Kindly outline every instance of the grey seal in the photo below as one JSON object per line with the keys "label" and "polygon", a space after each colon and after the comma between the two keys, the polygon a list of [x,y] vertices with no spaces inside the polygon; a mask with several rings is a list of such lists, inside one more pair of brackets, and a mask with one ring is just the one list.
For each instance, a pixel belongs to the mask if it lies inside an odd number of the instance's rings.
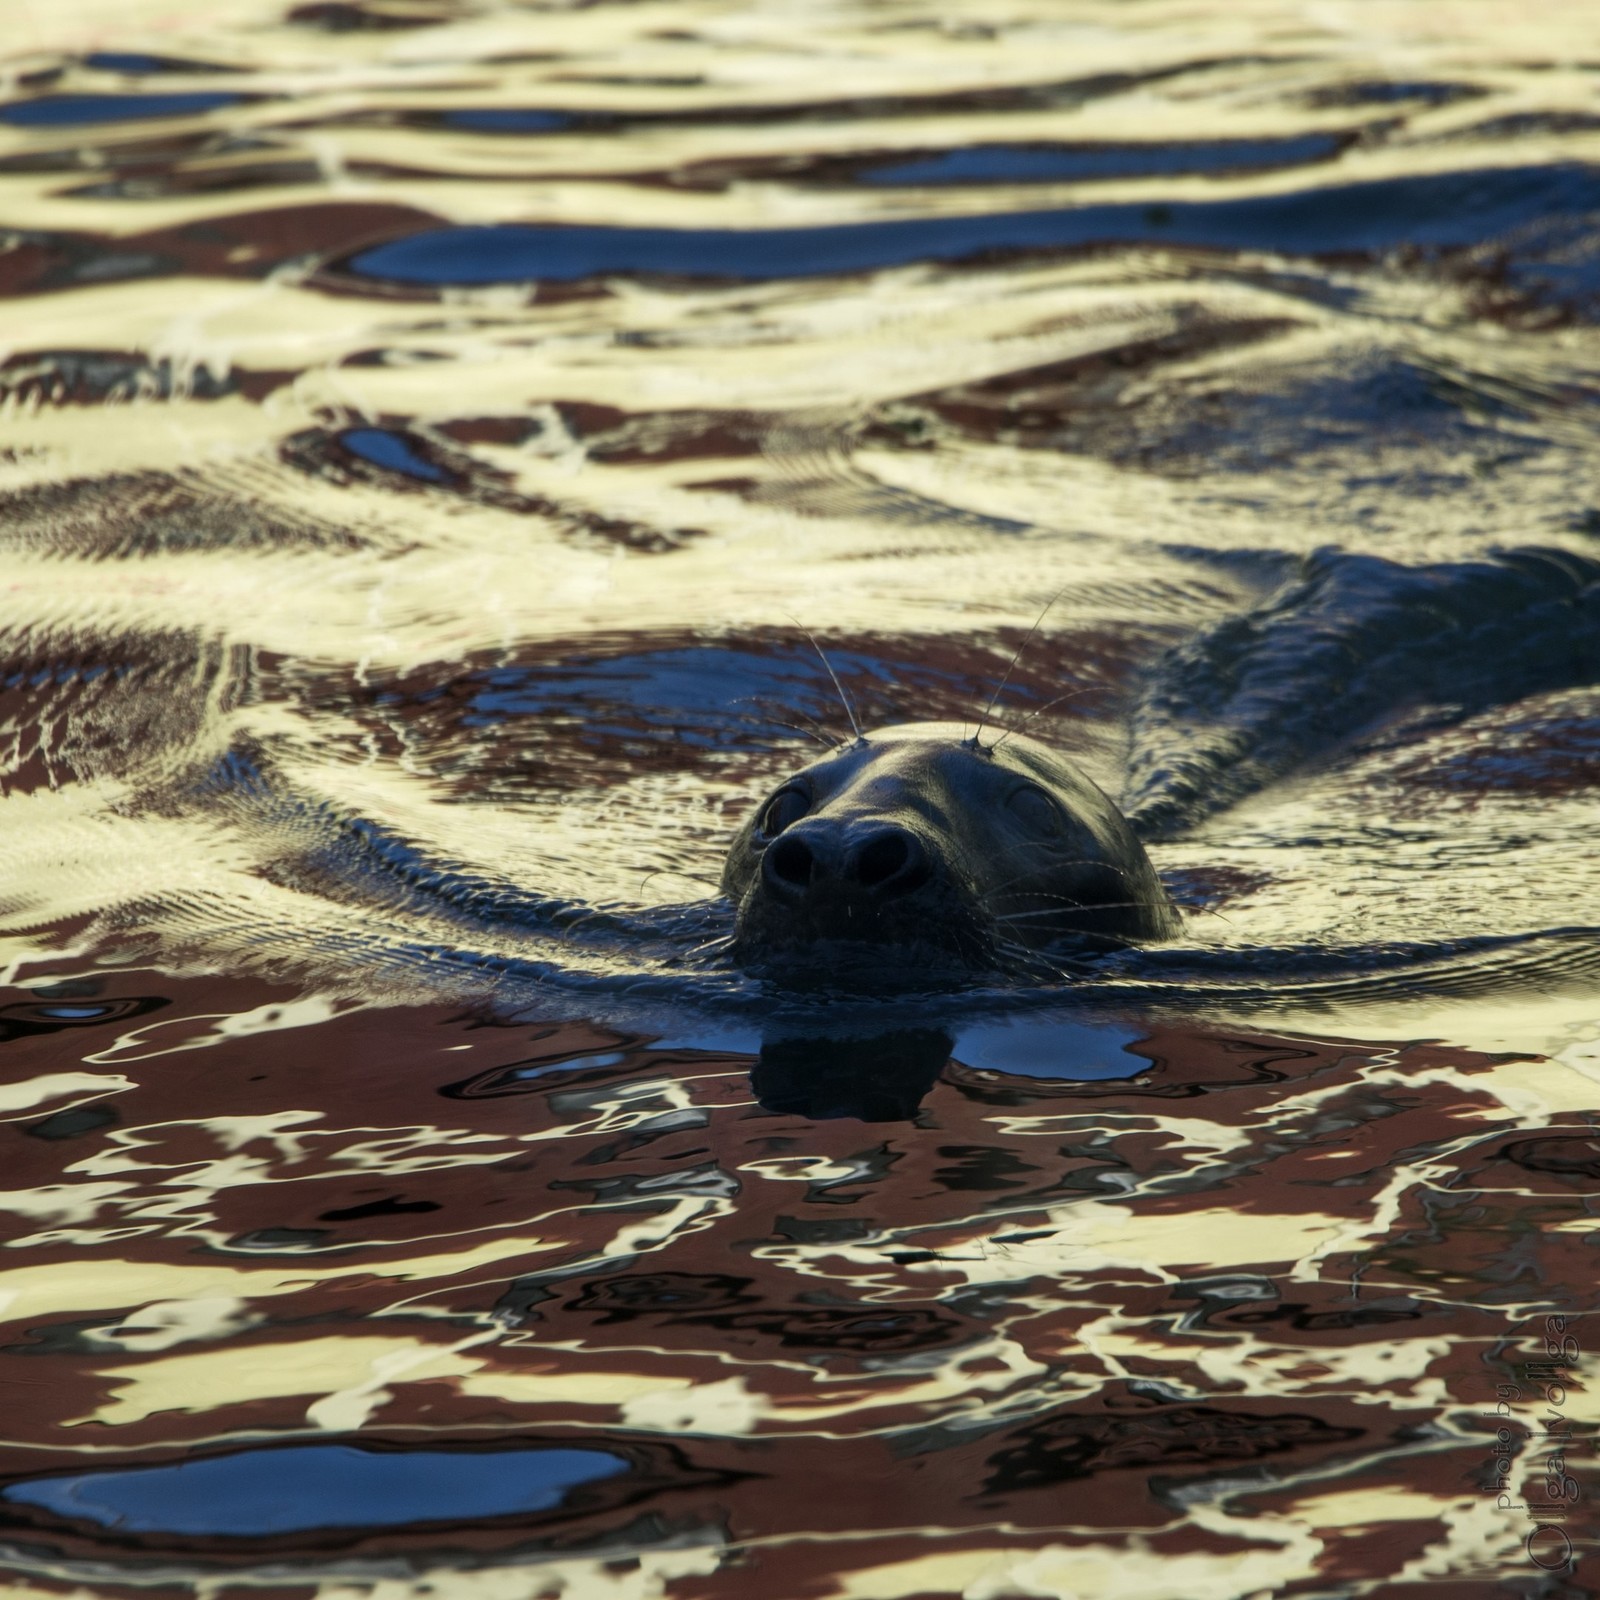
{"label": "grey seal", "polygon": [[1171,936],[1181,922],[1140,841],[1110,798],[1062,754],[1031,738],[1007,733],[987,744],[958,724],[913,722],[864,734],[786,778],[750,815],[728,849],[721,887],[736,911],[734,954],[743,965],[783,978],[944,979],[953,973],[1048,972],[1052,955],[1100,950]]}

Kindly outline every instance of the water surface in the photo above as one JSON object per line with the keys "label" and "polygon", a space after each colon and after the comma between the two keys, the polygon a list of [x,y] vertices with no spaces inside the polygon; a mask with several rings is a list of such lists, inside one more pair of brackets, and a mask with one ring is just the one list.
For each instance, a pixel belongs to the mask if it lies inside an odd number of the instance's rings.
{"label": "water surface", "polygon": [[[1599,23],[1588,6],[1140,7],[512,5],[400,0],[29,6],[0,73],[0,719],[6,1255],[0,1263],[0,1562],[16,1595],[141,1594],[1004,1597],[1579,1593],[1593,1540],[1592,1241],[1600,1178],[1600,860],[1593,847],[1600,724]],[[994,718],[1071,750],[1137,819],[1187,922],[1173,943],[944,993],[849,1001],[777,993],[731,964],[715,884],[728,835],[766,789],[848,723],[812,633],[865,721],[978,720],[1022,644]]]}

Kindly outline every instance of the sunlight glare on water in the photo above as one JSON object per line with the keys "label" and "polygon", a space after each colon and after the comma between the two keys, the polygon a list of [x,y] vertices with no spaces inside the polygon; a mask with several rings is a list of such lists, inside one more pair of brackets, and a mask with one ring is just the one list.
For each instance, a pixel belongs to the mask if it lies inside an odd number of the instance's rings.
{"label": "sunlight glare on water", "polygon": [[[672,1600],[1580,1594],[1594,1553],[1593,1218],[1600,1187],[1600,854],[1593,848],[1600,727],[1600,10],[1575,0],[1506,7],[1425,1],[727,4],[725,0],[19,0],[0,29],[0,1110],[8,1156],[0,1278],[0,1561],[7,1596],[294,1594]],[[1131,815],[1185,921],[1176,939],[935,993],[803,995],[737,965],[718,883],[732,832],[786,774],[862,721],[979,723],[1005,677],[993,722],[1069,752]]]}

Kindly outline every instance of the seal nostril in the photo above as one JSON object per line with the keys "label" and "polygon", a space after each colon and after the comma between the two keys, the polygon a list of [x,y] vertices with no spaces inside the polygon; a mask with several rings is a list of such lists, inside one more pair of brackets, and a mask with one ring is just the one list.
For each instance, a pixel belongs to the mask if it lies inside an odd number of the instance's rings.
{"label": "seal nostril", "polygon": [[857,878],[867,888],[875,888],[891,879],[905,867],[909,858],[909,848],[903,836],[892,834],[875,838],[861,850],[857,863]]}
{"label": "seal nostril", "polygon": [[814,865],[814,857],[809,847],[801,839],[793,837],[779,840],[767,850],[767,863],[772,874],[791,888],[804,889],[809,886]]}
{"label": "seal nostril", "polygon": [[878,833],[862,846],[854,861],[854,877],[861,886],[881,896],[910,892],[926,878],[926,865],[920,846],[912,836],[898,829]]}

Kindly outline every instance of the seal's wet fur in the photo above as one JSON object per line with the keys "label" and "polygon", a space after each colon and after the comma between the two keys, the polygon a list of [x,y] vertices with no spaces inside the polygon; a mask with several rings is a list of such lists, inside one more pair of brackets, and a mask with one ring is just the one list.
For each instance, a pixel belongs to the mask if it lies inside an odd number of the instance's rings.
{"label": "seal's wet fur", "polygon": [[956,972],[1028,971],[1047,967],[1050,955],[1116,947],[1174,934],[1180,920],[1137,837],[1111,800],[1059,753],[1029,738],[1008,734],[986,745],[954,723],[901,725],[864,735],[790,776],[762,803],[733,840],[721,883],[736,912],[735,952],[744,965],[782,977],[915,981]]}

